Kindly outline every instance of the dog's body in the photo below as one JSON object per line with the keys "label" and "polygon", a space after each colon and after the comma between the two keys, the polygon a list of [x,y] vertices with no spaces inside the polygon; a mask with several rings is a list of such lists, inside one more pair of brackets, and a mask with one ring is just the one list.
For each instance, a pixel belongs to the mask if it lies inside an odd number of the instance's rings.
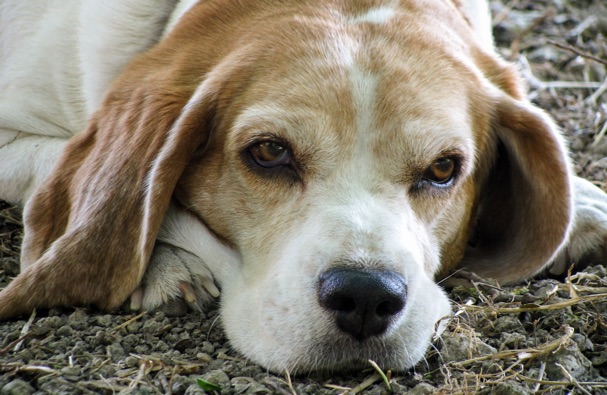
{"label": "dog's body", "polygon": [[180,298],[199,310],[222,290],[222,320],[233,345],[248,357],[272,369],[308,370],[358,366],[371,358],[387,368],[405,369],[421,359],[437,323],[450,313],[448,298],[433,280],[462,266],[507,282],[532,277],[552,262],[603,251],[606,229],[607,198],[599,189],[571,175],[564,143],[550,118],[526,102],[516,72],[493,53],[486,4],[475,1],[307,1],[121,1],[71,3],[42,1],[3,1],[0,15],[0,199],[26,204],[22,272],[0,295],[0,320],[27,312],[37,306],[93,304],[110,311],[129,299],[133,308],[155,308]]}

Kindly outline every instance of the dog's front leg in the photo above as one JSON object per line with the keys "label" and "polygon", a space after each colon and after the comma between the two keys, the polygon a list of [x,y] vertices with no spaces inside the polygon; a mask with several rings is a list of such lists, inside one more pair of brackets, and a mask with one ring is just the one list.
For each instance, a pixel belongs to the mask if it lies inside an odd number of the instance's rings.
{"label": "dog's front leg", "polygon": [[231,271],[240,265],[238,254],[220,241],[193,215],[176,204],[172,203],[165,217],[148,267],[140,285],[131,296],[128,308],[132,310],[161,310],[170,315],[184,315],[188,309],[202,311],[215,299],[219,297],[220,291],[216,284],[221,285],[223,279],[229,279]]}
{"label": "dog's front leg", "polygon": [[202,260],[197,256],[185,250],[163,242],[157,241],[149,265],[140,285],[131,296],[129,310],[136,310],[143,309],[149,311],[160,310],[171,316],[181,316],[186,314],[188,310],[203,311],[213,300],[219,296],[220,292],[215,284],[213,275]]}
{"label": "dog's front leg", "polygon": [[574,202],[574,215],[568,241],[558,254],[549,270],[552,275],[566,275],[571,265],[577,270],[581,269],[590,264],[604,263],[607,258],[607,194],[589,181],[575,176],[573,180]]}

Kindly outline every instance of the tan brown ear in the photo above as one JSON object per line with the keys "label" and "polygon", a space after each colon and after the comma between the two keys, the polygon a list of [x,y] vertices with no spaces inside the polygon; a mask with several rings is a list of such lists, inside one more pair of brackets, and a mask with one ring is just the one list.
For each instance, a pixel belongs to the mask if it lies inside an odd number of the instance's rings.
{"label": "tan brown ear", "polygon": [[571,177],[566,150],[556,126],[547,115],[527,102],[504,95],[497,102],[493,128],[498,140],[496,159],[491,171],[486,176],[479,198],[478,220],[474,239],[463,260],[463,266],[483,276],[494,278],[503,282],[511,282],[527,278],[539,272],[549,262],[566,239],[572,216],[572,202]]}
{"label": "tan brown ear", "polygon": [[192,96],[194,88],[182,87],[179,92],[172,83],[164,89],[140,82],[117,84],[85,131],[72,140],[51,175],[28,202],[25,212],[25,237],[22,256],[22,272],[0,294],[0,320],[26,313],[37,307],[49,307],[63,305],[96,305],[103,309],[114,309],[127,299],[144,274],[158,230],[176,184],[194,150],[207,141],[213,105],[213,81],[204,82]]}

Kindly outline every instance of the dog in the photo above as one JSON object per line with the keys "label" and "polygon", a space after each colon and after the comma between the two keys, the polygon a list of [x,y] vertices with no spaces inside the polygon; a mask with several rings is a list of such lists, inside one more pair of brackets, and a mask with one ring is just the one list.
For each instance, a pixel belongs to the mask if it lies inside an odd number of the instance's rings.
{"label": "dog", "polygon": [[433,336],[441,331],[452,309],[438,279],[463,268],[505,283],[526,279],[549,268],[557,272],[589,255],[603,256],[607,231],[607,196],[594,185],[573,175],[564,141],[552,119],[525,99],[525,87],[514,66],[501,59],[493,49],[487,3],[481,1],[433,0],[306,1],[170,0],[122,0],[99,2],[4,1],[0,5],[0,198],[25,206],[21,272],[0,294],[0,319],[8,319],[41,307],[88,305],[112,312],[124,304],[133,310],[173,307],[202,310],[220,295],[221,320],[230,342],[241,354],[273,371],[299,372],[361,368],[370,358],[384,368],[405,370],[421,360]]}

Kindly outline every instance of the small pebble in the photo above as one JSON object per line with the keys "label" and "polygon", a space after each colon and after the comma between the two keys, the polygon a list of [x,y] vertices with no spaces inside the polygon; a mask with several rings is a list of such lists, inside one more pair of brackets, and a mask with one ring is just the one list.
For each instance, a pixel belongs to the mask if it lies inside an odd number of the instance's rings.
{"label": "small pebble", "polygon": [[116,363],[120,361],[125,358],[127,354],[122,346],[119,342],[115,342],[108,346],[108,351],[109,355],[114,363]]}
{"label": "small pebble", "polygon": [[202,345],[201,346],[201,351],[208,354],[212,354],[213,353],[215,349],[212,343],[211,343],[207,341],[203,341]]}
{"label": "small pebble", "polygon": [[163,352],[167,352],[169,349],[170,348],[164,341],[160,340],[161,341],[158,341],[154,347],[155,352],[156,351]]}
{"label": "small pebble", "polygon": [[138,366],[139,362],[140,359],[133,356],[127,356],[124,361],[126,366],[131,368],[134,367]]}
{"label": "small pebble", "polygon": [[205,374],[202,378],[206,381],[210,383],[215,384],[223,388],[227,388],[229,386],[230,380],[227,374],[222,370],[214,370]]}
{"label": "small pebble", "polygon": [[207,363],[212,361],[213,359],[211,356],[206,353],[198,353],[196,356],[196,357],[200,362]]}
{"label": "small pebble", "polygon": [[160,323],[154,320],[146,320],[141,328],[141,332],[144,333],[154,334],[156,332],[160,329],[161,325]]}
{"label": "small pebble", "polygon": [[64,325],[56,330],[56,335],[63,337],[67,337],[71,336],[74,332],[74,331],[70,326],[66,325]]}
{"label": "small pebble", "polygon": [[107,314],[104,315],[96,316],[94,322],[96,322],[98,326],[99,325],[106,328],[110,328],[114,326],[115,318],[114,316]]}
{"label": "small pebble", "polygon": [[15,379],[4,386],[0,392],[1,395],[25,395],[34,394],[35,390],[29,383],[24,381],[20,379]]}
{"label": "small pebble", "polygon": [[480,356],[493,354],[497,352],[497,350],[484,342],[474,334],[452,333],[446,332],[442,334],[442,340],[443,346],[441,354],[444,362],[457,362]]}
{"label": "small pebble", "polygon": [[135,321],[128,325],[126,329],[127,329],[127,332],[134,334],[139,332],[143,325],[143,323],[139,321]]}

